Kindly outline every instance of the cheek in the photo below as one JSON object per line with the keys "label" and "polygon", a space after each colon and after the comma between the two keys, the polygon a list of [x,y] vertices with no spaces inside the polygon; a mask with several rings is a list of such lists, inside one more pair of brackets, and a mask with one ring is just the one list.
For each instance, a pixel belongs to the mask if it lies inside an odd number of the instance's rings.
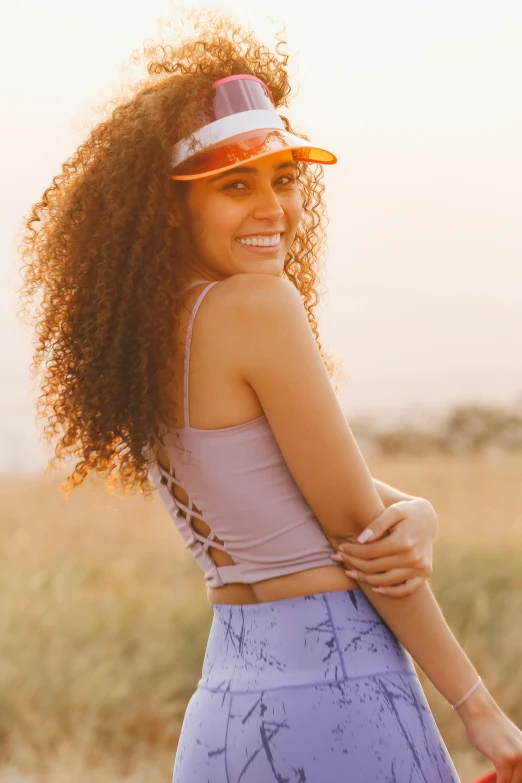
{"label": "cheek", "polygon": [[284,208],[289,222],[295,230],[296,230],[302,216],[303,210],[301,194],[297,191],[288,200]]}
{"label": "cheek", "polygon": [[211,237],[214,242],[227,242],[235,235],[245,218],[245,209],[241,209],[241,205],[232,203],[228,200],[221,200],[217,199],[202,212],[199,223],[202,232],[207,237]]}
{"label": "cheek", "polygon": [[222,200],[199,183],[192,187],[190,194],[189,207],[191,222],[191,231],[193,238],[199,243],[206,244],[211,237],[214,243],[220,240],[226,232],[227,216],[227,211],[223,209]]}

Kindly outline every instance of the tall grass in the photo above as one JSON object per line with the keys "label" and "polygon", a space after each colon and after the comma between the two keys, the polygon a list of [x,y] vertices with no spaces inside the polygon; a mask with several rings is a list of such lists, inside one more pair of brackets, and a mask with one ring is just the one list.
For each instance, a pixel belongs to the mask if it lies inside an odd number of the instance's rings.
{"label": "tall grass", "polygon": [[[147,502],[139,495],[123,497],[110,494],[93,479],[66,500],[58,493],[59,475],[53,482],[0,480],[0,762],[2,783],[82,781],[153,783],[169,780],[184,709],[199,677],[211,615],[200,573],[157,498]],[[379,458],[370,461],[371,474],[408,492],[427,496],[437,509],[440,522],[432,587],[453,630],[503,708],[522,727],[522,632],[519,621],[522,616],[522,454],[496,455]],[[460,720],[420,673],[440,729],[464,781],[489,765],[469,749]]]}

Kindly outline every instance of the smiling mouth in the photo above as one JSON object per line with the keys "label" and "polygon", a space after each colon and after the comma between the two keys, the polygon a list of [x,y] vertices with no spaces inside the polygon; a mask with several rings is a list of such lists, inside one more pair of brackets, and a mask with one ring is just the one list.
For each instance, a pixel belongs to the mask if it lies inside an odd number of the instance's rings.
{"label": "smiling mouth", "polygon": [[280,244],[282,232],[268,235],[251,235],[244,237],[237,238],[235,241],[244,246],[253,247],[276,247]]}

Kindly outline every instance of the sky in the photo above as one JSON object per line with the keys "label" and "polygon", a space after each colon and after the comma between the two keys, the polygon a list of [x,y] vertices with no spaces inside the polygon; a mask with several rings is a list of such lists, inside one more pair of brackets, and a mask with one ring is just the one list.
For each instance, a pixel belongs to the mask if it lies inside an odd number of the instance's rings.
{"label": "sky", "polygon": [[[522,396],[522,46],[522,4],[517,0],[369,0],[313,3],[282,0],[254,4],[229,0],[219,6],[253,28],[269,47],[281,22],[286,26],[294,95],[289,114],[295,129],[337,153],[338,165],[324,168],[329,221],[325,280],[328,291],[318,310],[322,342],[340,360],[349,378],[339,398],[348,415],[412,416],[421,411],[441,411],[458,402],[511,403]],[[135,72],[129,67],[130,53],[158,35],[158,19],[178,19],[183,6],[156,0],[4,0],[0,17],[3,39],[0,51],[0,169],[4,186],[0,193],[0,312],[2,377],[0,388],[0,473],[41,470],[46,455],[35,425],[35,393],[28,377],[32,334],[16,321],[17,258],[13,242],[22,218],[87,134],[95,106],[112,97],[122,79]]]}

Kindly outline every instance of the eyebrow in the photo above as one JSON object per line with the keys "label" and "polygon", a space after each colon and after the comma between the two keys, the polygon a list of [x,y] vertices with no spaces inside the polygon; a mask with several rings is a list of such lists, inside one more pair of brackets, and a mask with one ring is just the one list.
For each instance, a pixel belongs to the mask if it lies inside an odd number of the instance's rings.
{"label": "eyebrow", "polygon": [[[247,166],[240,166],[221,173],[213,177],[209,178],[208,182],[214,182],[218,180],[227,176],[234,175],[240,173],[256,173],[257,169],[253,167]],[[297,169],[296,161],[285,161],[274,167],[274,171],[278,171],[283,168],[291,166],[295,169]]]}

